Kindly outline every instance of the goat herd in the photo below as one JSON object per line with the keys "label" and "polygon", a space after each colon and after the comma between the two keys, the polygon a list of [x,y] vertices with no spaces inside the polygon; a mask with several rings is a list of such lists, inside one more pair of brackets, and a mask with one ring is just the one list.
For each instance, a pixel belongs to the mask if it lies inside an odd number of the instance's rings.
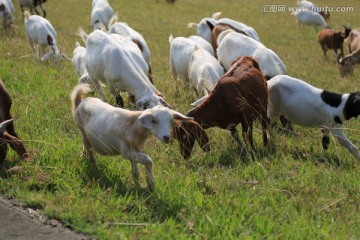
{"label": "goat herd", "polygon": [[[139,184],[138,162],[146,167],[148,188],[154,189],[154,179],[152,171],[153,160],[141,151],[148,136],[153,135],[165,143],[170,143],[171,137],[179,141],[182,157],[189,158],[196,140],[204,151],[210,151],[209,139],[204,129],[214,127],[230,130],[232,137],[241,145],[242,143],[236,129],[237,124],[241,124],[243,139],[248,147],[253,148],[252,130],[254,120],[260,119],[262,128],[264,145],[275,145],[273,125],[279,116],[283,126],[291,129],[291,123],[309,127],[321,128],[322,136],[322,144],[325,151],[328,147],[330,131],[345,148],[360,161],[360,151],[343,133],[345,121],[360,115],[360,92],[342,94],[332,93],[315,87],[301,80],[286,75],[287,68],[276,53],[262,44],[256,30],[240,22],[227,18],[219,19],[220,13],[215,13],[211,18],[204,18],[198,23],[189,23],[188,27],[196,27],[198,35],[189,37],[169,37],[170,49],[170,67],[174,78],[183,80],[184,85],[190,85],[203,97],[192,104],[196,107],[184,115],[172,109],[170,104],[165,101],[162,93],[155,88],[151,75],[151,55],[145,40],[139,33],[123,22],[119,22],[107,0],[93,0],[92,4],[91,21],[94,31],[88,34],[80,28],[78,34],[85,43],[85,48],[77,42],[71,59],[59,51],[56,40],[56,32],[49,21],[45,19],[44,1],[30,1],[31,5],[25,5],[24,1],[19,0],[21,6],[36,10],[36,4],[41,4],[44,13],[43,17],[24,12],[25,31],[37,62],[51,60],[58,62],[64,59],[71,60],[80,81],[70,95],[74,119],[81,132],[86,156],[96,165],[95,153],[103,155],[121,155],[131,162],[134,183]],[[352,66],[358,62],[360,47],[360,30],[345,27],[344,31],[338,32],[325,28],[319,34],[319,41],[326,56],[327,49],[332,49],[336,52],[342,75],[352,72]],[[15,130],[10,112],[11,98],[0,81],[0,165],[4,162],[8,144],[24,159],[29,157]],[[327,26],[319,12],[300,11],[293,14],[300,24]],[[0,13],[5,31],[12,27],[13,6],[11,0],[0,0]],[[139,111],[124,110],[124,102],[119,92],[128,92],[132,103]],[[104,85],[107,85],[116,100],[117,108],[105,102]],[[349,55],[343,56],[343,40],[349,36]],[[83,95],[89,93],[93,88],[102,99],[89,97],[84,99]],[[310,1],[298,0],[298,6],[313,6]],[[51,49],[45,54],[46,47]]]}

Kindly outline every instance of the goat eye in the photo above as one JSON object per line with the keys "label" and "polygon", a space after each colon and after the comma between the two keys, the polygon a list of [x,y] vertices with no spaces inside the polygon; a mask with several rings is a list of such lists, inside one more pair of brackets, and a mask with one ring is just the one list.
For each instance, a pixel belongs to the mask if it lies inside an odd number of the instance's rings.
{"label": "goat eye", "polygon": [[156,120],[152,120],[152,124],[156,125],[157,123],[157,121]]}

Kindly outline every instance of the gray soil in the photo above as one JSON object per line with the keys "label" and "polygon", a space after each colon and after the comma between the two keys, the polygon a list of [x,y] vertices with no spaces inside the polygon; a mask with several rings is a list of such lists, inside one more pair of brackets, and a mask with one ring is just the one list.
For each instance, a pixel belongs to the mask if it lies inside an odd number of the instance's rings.
{"label": "gray soil", "polygon": [[0,239],[3,240],[70,240],[77,240],[94,239],[81,234],[77,233],[67,228],[59,221],[49,219],[43,216],[36,210],[24,207],[16,201],[7,199],[0,195]]}

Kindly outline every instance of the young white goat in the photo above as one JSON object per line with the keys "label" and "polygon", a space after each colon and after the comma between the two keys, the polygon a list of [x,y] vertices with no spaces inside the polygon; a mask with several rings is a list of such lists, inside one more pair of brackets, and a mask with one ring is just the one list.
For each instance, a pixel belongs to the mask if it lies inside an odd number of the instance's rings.
{"label": "young white goat", "polygon": [[86,52],[87,52],[85,47],[81,46],[79,42],[76,42],[76,46],[73,52],[73,56],[72,61],[74,68],[78,76],[79,82],[80,83],[90,83],[90,79],[86,66]]}
{"label": "young white goat", "polygon": [[[59,62],[64,59],[72,61],[65,54],[60,52],[57,46],[56,38],[57,34],[55,30],[51,24],[48,20],[40,16],[36,15],[32,15],[30,16],[29,12],[25,11],[24,15],[25,29],[27,37],[34,54],[36,60],[46,61],[52,57],[55,61],[55,62]],[[50,47],[49,52],[45,54],[45,50],[48,45]]]}
{"label": "young white goat", "polygon": [[88,35],[86,42],[87,55],[86,59],[87,69],[91,80],[103,100],[106,100],[100,82],[106,82],[109,86],[111,91],[114,95],[119,106],[124,106],[123,100],[118,91],[130,92],[135,95],[136,102],[136,106],[141,109],[150,108],[160,104],[168,106],[161,94],[150,81],[147,75],[149,68],[144,59],[138,46],[133,42],[126,38],[122,37],[117,34],[108,34],[100,30],[96,30]]}
{"label": "young white goat", "polygon": [[192,54],[190,62],[189,71],[189,79],[192,86],[199,94],[204,95],[208,95],[214,88],[216,84],[220,77],[224,75],[224,70],[217,59],[205,50],[202,48],[196,47],[196,50]]}
{"label": "young white goat", "polygon": [[230,68],[234,60],[241,56],[251,56],[257,60],[260,66],[262,72],[268,80],[269,79],[277,75],[284,74],[286,73],[286,67],[277,54],[270,49],[266,47],[261,43],[243,34],[234,31],[230,29],[223,32],[219,35],[217,45],[218,43],[217,55],[219,60],[226,71]]}
{"label": "young white goat", "polygon": [[94,0],[92,4],[91,19],[91,26],[93,26],[94,30],[98,29],[102,29],[105,28],[107,32],[108,28],[109,22],[113,15],[113,10],[109,3],[108,4],[108,0]]}
{"label": "young white goat", "polygon": [[[356,159],[360,160],[360,153],[358,149],[343,133],[344,125],[345,121],[360,115],[360,92],[341,94],[331,93],[322,89],[317,88],[303,81],[284,75],[280,75],[273,78],[268,81],[268,91],[269,95],[268,114],[269,119],[273,123],[278,116],[283,115],[289,120],[294,123],[303,126],[320,128],[322,132],[322,144],[325,151],[330,143],[329,136],[330,132],[338,139],[339,143],[347,149],[350,153],[354,155]],[[271,141],[274,141],[274,133],[272,130],[267,133]]]}
{"label": "young white goat", "polygon": [[11,0],[0,0],[0,16],[4,30],[9,30],[14,23],[14,9],[13,4]]}
{"label": "young white goat", "polygon": [[114,156],[121,155],[131,162],[132,170],[132,174],[136,185],[139,185],[139,171],[136,163],[143,164],[146,169],[148,189],[154,190],[155,184],[152,168],[153,168],[153,162],[151,158],[142,152],[145,141],[152,134],[164,143],[169,143],[171,134],[171,130],[174,120],[191,120],[192,118],[187,117],[178,112],[174,111],[162,106],[158,106],[144,111],[130,111],[125,109],[113,107],[97,98],[90,98],[83,99],[83,95],[91,90],[89,85],[80,84],[75,88],[71,94],[72,108],[74,119],[82,134],[85,153],[93,164],[96,165],[95,153],[108,156]]}

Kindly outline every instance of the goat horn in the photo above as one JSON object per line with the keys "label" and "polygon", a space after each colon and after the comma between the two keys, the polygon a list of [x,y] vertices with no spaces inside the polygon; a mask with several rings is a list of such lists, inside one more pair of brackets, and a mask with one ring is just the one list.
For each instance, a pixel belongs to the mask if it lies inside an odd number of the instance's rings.
{"label": "goat horn", "polygon": [[10,119],[5,121],[4,120],[1,124],[0,122],[0,134],[3,134],[7,127],[13,120],[14,119]]}

